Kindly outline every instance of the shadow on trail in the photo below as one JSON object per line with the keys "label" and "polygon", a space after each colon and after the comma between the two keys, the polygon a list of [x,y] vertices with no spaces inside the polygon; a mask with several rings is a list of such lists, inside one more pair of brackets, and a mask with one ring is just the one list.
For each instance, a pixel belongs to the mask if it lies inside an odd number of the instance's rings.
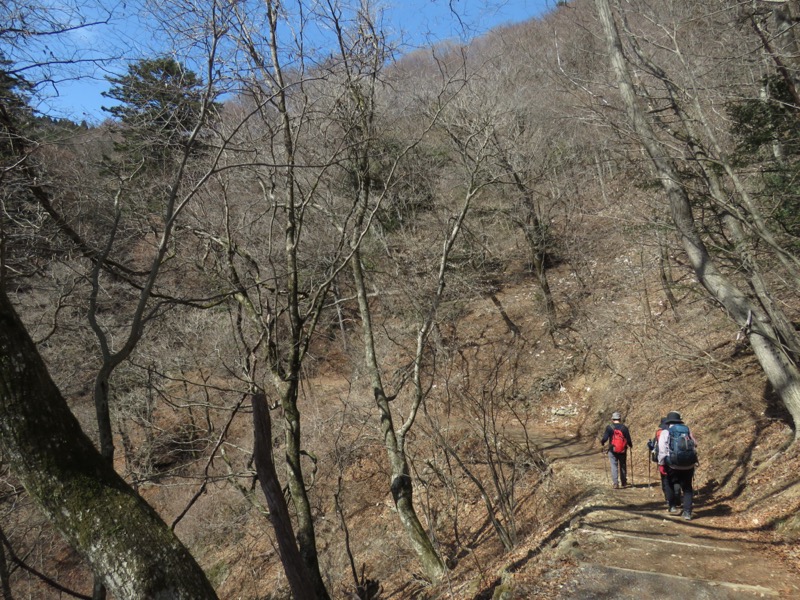
{"label": "shadow on trail", "polygon": [[651,485],[653,484],[643,483],[631,483],[626,486],[627,489],[641,490],[646,489],[653,486]]}
{"label": "shadow on trail", "polygon": [[561,439],[552,438],[554,439],[537,439],[536,444],[537,448],[543,452],[548,453],[553,453],[553,455],[547,457],[548,462],[553,463],[561,460],[565,460],[590,457],[598,454],[598,449],[588,448],[580,444],[581,440],[573,438]]}
{"label": "shadow on trail", "polygon": [[[748,421],[754,424],[752,440],[739,450],[734,466],[726,472],[721,474],[718,479],[710,476],[702,491],[710,496],[720,490],[732,485],[732,489],[723,496],[717,498],[717,502],[724,502],[738,498],[744,491],[747,486],[747,480],[754,470],[753,454],[770,422],[762,418],[755,411],[751,411]],[[764,415],[770,419],[779,420],[787,424],[794,430],[794,425],[785,407],[779,397],[769,384],[766,384],[763,394],[763,398],[769,407]]]}
{"label": "shadow on trail", "polygon": [[[681,532],[670,533],[645,529],[637,530],[629,528],[614,528],[613,525],[624,523],[630,525],[632,515],[645,522],[671,523],[691,528],[693,537],[710,540],[720,540],[718,536],[714,537],[714,533],[725,534],[724,541],[731,541],[731,534],[739,540],[742,536],[772,529],[773,523],[765,523],[750,527],[727,527],[711,524],[705,520],[713,517],[726,516],[733,512],[728,504],[713,501],[707,505],[702,501],[695,502],[693,511],[694,517],[692,521],[684,521],[668,513],[662,497],[658,496],[655,500],[644,502],[630,502],[622,505],[606,503],[585,507],[570,517],[570,524],[577,518],[584,518],[595,513],[609,513],[609,517],[599,522],[586,523],[589,528],[630,533],[636,531],[656,537],[663,536],[678,536]],[[780,546],[784,542],[774,541],[750,541],[746,543],[767,546]]]}

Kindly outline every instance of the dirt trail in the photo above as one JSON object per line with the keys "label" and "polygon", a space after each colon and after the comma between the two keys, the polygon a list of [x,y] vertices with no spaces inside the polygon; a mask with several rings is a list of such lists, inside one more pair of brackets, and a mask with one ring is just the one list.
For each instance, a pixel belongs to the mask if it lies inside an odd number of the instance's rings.
{"label": "dirt trail", "polygon": [[575,560],[578,566],[573,578],[561,588],[558,599],[643,599],[667,597],[714,600],[748,598],[800,598],[800,581],[769,552],[769,543],[736,528],[736,520],[725,514],[725,507],[703,492],[704,473],[698,471],[693,520],[689,522],[667,512],[657,473],[652,467],[649,480],[645,448],[637,447],[631,463],[634,486],[618,490],[611,489],[606,456],[601,454],[596,443],[558,437],[551,432],[539,432],[535,437],[556,469],[565,469],[569,475],[592,490],[590,498],[578,508],[556,551]]}

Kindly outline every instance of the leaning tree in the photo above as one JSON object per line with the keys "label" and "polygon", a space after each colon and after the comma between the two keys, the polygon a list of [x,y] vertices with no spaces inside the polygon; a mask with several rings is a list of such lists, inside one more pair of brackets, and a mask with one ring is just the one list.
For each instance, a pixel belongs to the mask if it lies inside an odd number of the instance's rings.
{"label": "leaning tree", "polygon": [[[715,57],[719,71],[731,73],[725,66],[749,53],[733,56],[688,52],[683,40],[692,40],[690,24],[705,23],[713,25],[719,36],[735,31],[727,38],[732,46],[739,40],[739,3],[725,4],[710,13],[705,5],[692,7],[660,6],[667,14],[646,17],[643,23],[660,23],[674,18],[674,27],[657,26],[655,31],[637,29],[636,15],[612,8],[611,0],[595,0],[598,17],[607,45],[610,62],[630,130],[648,156],[665,195],[678,236],[697,279],[709,294],[725,311],[748,340],[768,380],[796,424],[800,422],[800,337],[782,308],[780,298],[782,281],[789,281],[789,291],[798,289],[800,266],[792,237],[770,218],[776,207],[757,201],[752,184],[738,167],[723,130],[713,117],[718,111],[707,94],[719,84],[710,79],[717,71],[708,65]],[[789,96],[781,109],[795,114],[800,109]],[[739,82],[740,89],[759,94],[745,81]],[[715,221],[699,221],[704,213],[715,215]],[[725,248],[725,259],[713,250],[718,246]],[[784,272],[775,278],[774,271],[779,266]],[[722,264],[731,261],[733,270]]]}

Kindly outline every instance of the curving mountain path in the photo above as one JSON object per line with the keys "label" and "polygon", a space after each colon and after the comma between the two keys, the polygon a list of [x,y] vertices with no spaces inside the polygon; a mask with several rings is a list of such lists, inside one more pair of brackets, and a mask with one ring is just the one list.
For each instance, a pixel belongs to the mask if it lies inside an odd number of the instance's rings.
{"label": "curving mountain path", "polygon": [[[618,490],[611,489],[606,458],[595,441],[556,437],[552,432],[537,432],[534,437],[555,468],[588,487],[591,491],[575,512],[552,552],[571,559],[577,566],[553,597],[567,599],[627,599],[674,598],[715,600],[765,598],[800,598],[800,580],[770,552],[770,542],[736,528],[740,520],[730,517],[725,505],[704,493],[705,474],[698,468],[695,484],[699,490],[695,495],[694,518],[690,523],[668,513],[655,468],[651,467],[649,476],[645,449],[636,446],[632,464],[633,486]],[[512,597],[524,597],[518,589]]]}

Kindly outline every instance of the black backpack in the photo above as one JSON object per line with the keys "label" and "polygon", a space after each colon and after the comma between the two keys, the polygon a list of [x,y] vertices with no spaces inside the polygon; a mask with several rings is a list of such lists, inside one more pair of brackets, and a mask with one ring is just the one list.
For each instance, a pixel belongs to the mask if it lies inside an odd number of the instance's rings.
{"label": "black backpack", "polygon": [[658,460],[658,434],[653,439],[648,441],[647,446],[649,450],[650,459],[657,464]]}
{"label": "black backpack", "polygon": [[668,466],[675,468],[693,468],[697,462],[697,453],[694,439],[692,439],[689,428],[683,424],[672,424],[667,430],[669,436],[668,445],[668,455],[665,462]]}

